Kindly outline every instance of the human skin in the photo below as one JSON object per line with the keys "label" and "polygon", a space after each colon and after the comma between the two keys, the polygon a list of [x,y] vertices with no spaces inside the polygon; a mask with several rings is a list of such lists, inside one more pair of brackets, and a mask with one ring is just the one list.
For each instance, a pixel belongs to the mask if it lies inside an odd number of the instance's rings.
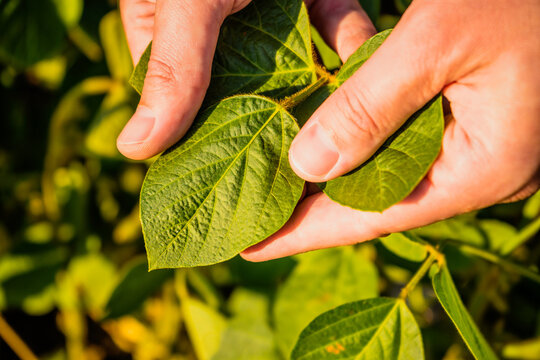
{"label": "human skin", "polygon": [[[326,181],[346,173],[367,160],[386,139],[405,122],[407,118],[441,91],[449,104],[442,150],[426,177],[406,199],[380,213],[358,211],[335,203],[313,186],[308,185],[307,193],[283,228],[266,240],[244,251],[241,255],[247,260],[262,261],[316,249],[357,243],[391,233],[406,230],[498,203],[526,198],[540,187],[540,13],[540,0],[414,0],[390,36],[366,63],[317,109],[292,143],[289,158],[293,170],[301,177],[311,182]],[[148,43],[153,39],[152,53],[139,107],[116,142],[122,154],[133,159],[145,159],[163,151],[185,134],[197,112],[209,83],[210,69],[220,27],[226,16],[246,6],[250,0],[120,0],[120,8],[133,60],[137,62]],[[306,2],[312,22],[344,61],[376,31],[356,0],[311,0]]]}

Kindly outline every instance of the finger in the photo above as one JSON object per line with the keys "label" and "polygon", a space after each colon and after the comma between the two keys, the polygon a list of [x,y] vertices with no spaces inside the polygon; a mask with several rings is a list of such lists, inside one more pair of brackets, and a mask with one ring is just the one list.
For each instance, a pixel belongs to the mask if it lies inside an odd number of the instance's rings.
{"label": "finger", "polygon": [[446,44],[442,40],[444,29],[431,31],[429,38],[424,35],[430,26],[425,20],[424,14],[414,16],[414,12],[412,16],[406,16],[385,42],[362,67],[318,108],[293,141],[289,154],[291,165],[297,174],[308,181],[317,182],[326,181],[346,173],[360,165],[372,155],[392,133],[396,131],[412,114],[435,96],[452,77],[449,74],[453,56],[443,56]]}
{"label": "finger", "polygon": [[137,110],[120,135],[117,141],[117,146],[121,153],[132,159],[145,159],[155,155],[172,145],[187,131],[200,106],[209,83],[211,63],[216,45],[220,27],[224,19],[232,10],[234,5],[232,0],[226,1],[201,0],[197,2],[173,0],[157,0],[156,7],[152,50],[141,98]]}
{"label": "finger", "polygon": [[[322,192],[307,197],[299,204],[291,218],[283,228],[266,240],[244,251],[241,257],[251,261],[262,261],[328,247],[352,244],[376,238],[386,234],[408,230],[493,204],[510,195],[508,183],[504,171],[488,162],[486,156],[479,151],[483,145],[470,141],[469,135],[454,122],[449,125],[445,134],[443,151],[428,175],[408,198],[381,213],[359,211],[338,204],[330,199]],[[471,155],[463,159],[463,153]],[[504,179],[497,182],[493,179]],[[483,154],[476,157],[473,154]]]}
{"label": "finger", "polygon": [[344,63],[352,53],[357,50],[359,46],[377,32],[366,13],[361,7],[358,0],[310,0],[306,2],[311,21],[321,34],[324,39],[338,54]]}
{"label": "finger", "polygon": [[119,6],[122,20],[124,27],[127,40],[134,64],[137,64],[144,51],[152,39],[154,23],[155,4],[156,0],[119,0]]}

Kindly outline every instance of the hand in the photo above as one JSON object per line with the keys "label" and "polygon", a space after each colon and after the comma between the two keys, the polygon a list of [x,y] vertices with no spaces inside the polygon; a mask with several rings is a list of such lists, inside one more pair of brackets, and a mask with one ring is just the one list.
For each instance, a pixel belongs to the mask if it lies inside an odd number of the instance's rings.
{"label": "hand", "polygon": [[[153,40],[152,50],[141,99],[137,110],[120,135],[117,141],[117,147],[122,154],[133,159],[144,159],[154,156],[177,142],[187,131],[200,107],[210,80],[211,66],[221,24],[228,15],[240,10],[248,4],[250,0],[120,0],[120,8],[129,46],[134,63],[138,62],[149,42]],[[376,32],[356,0],[312,0],[306,1],[311,8],[310,14],[323,35],[345,58],[353,53],[360,44]]]}
{"label": "hand", "polygon": [[[429,173],[409,197],[381,213],[357,211],[337,204],[320,192],[305,197],[287,224],[269,239],[246,250],[241,256],[249,260],[261,261],[316,249],[356,243],[391,233],[418,227],[459,214],[501,202],[521,199],[535,192],[540,186],[540,52],[540,2],[532,0],[449,0],[443,1],[415,0],[387,40],[364,65],[317,110],[296,137],[289,152],[290,163],[297,174],[308,181],[319,182],[335,178],[355,168],[369,158],[380,145],[411,115],[441,91],[449,102],[451,113],[447,118],[442,151]],[[336,33],[336,43],[355,42]],[[349,55],[337,47],[338,52],[343,58]]]}

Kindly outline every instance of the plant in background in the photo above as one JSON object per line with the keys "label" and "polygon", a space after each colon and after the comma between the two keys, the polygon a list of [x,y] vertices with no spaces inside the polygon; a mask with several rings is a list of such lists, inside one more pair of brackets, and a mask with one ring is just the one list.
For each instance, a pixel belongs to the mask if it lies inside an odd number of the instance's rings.
{"label": "plant in background", "polygon": [[[540,355],[538,276],[540,213],[540,194],[518,203],[497,206],[411,231],[352,246],[322,250],[262,263],[249,263],[237,257],[224,261],[279,228],[292,212],[304,184],[288,167],[287,145],[314,110],[365,61],[389,33],[384,31],[366,43],[343,66],[310,25],[301,1],[258,1],[228,19],[220,36],[208,95],[190,133],[152,165],[144,185],[140,210],[139,194],[148,163],[126,162],[115,149],[114,139],[133,112],[137,98],[127,83],[132,67],[114,0],[44,0],[40,1],[0,0],[0,102],[5,113],[0,129],[0,359],[16,358],[10,347],[24,359],[74,359],[141,359],[264,360],[346,358],[464,359],[469,358],[539,359]],[[319,186],[335,200],[363,210],[380,211],[410,193],[437,155],[444,124],[438,98],[409,120],[369,161],[353,173]],[[360,0],[379,30],[391,28],[410,1]],[[148,271],[138,211],[142,210],[151,267],[206,266]],[[131,81],[140,88],[145,74],[144,56]],[[208,214],[210,203],[216,204],[214,217]],[[273,16],[253,18],[257,11]]]}

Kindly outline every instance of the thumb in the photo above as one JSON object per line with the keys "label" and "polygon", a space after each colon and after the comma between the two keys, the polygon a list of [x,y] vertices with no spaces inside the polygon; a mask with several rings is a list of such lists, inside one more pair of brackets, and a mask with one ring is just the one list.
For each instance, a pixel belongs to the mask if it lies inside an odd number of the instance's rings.
{"label": "thumb", "polygon": [[218,37],[220,27],[225,17],[233,11],[234,0],[223,1],[201,0],[195,2],[172,0],[157,0],[156,5],[152,49],[140,103],[135,113],[118,138],[117,145],[119,151],[127,157],[139,160],[151,157],[171,146],[186,133],[202,102],[209,83],[211,64]]}
{"label": "thumb", "polygon": [[441,62],[437,35],[430,33],[430,39],[426,40],[425,16],[420,17],[422,21],[413,16],[405,17],[388,38],[366,63],[317,109],[293,141],[289,153],[289,157],[292,168],[301,177],[312,182],[323,182],[347,173],[363,163],[415,112],[441,91],[447,80],[445,62]]}

